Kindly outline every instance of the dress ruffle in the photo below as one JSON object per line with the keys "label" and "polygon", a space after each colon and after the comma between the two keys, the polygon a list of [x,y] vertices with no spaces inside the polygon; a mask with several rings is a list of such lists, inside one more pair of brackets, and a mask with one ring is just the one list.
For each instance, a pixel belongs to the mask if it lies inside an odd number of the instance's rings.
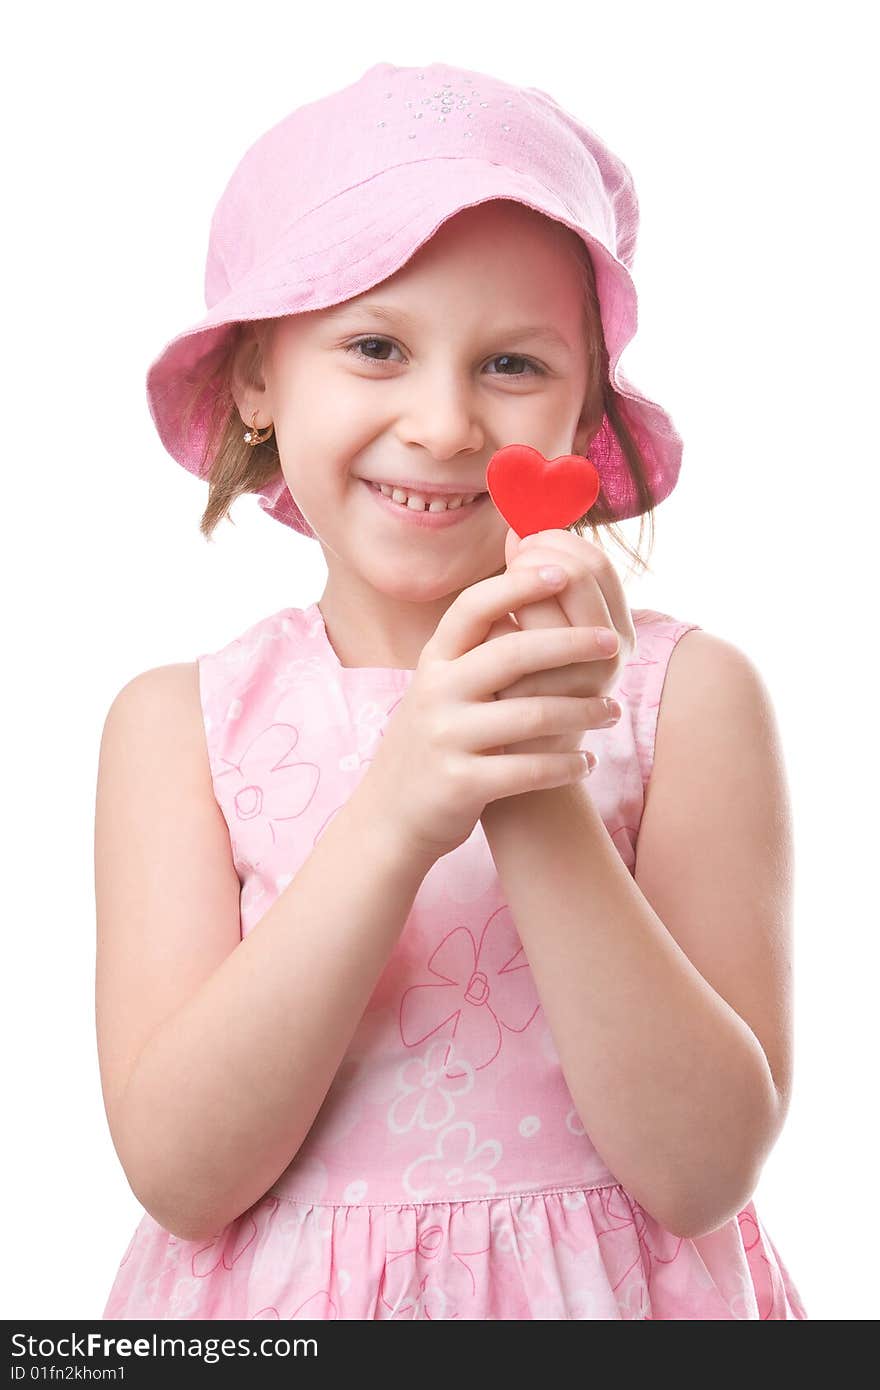
{"label": "dress ruffle", "polygon": [[671,1234],[650,1216],[620,1185],[496,1196],[458,1202],[443,1201],[395,1205],[332,1205],[265,1196],[211,1241],[186,1241],[169,1234],[146,1212],[122,1260],[103,1317],[107,1319],[430,1320],[803,1319],[807,1316],[794,1285],[751,1203],[717,1230],[695,1240]]}

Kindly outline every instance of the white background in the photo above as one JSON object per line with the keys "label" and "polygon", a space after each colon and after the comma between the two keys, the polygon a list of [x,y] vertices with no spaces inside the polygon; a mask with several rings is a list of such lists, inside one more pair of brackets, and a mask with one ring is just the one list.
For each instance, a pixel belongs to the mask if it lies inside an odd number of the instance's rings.
{"label": "white background", "polygon": [[796,829],[796,1077],[790,1115],[754,1199],[813,1319],[877,1318],[873,1199],[878,1163],[876,1125],[877,1001],[875,645],[876,389],[876,122],[866,4],[632,4],[331,4],[309,19],[293,4],[153,3],[138,10],[101,4],[18,7],[4,42],[4,574],[5,971],[2,1014],[7,1141],[3,1148],[3,1317],[97,1319],[141,1211],[116,1157],[103,1112],[94,1033],[93,812],[98,749],[105,713],[118,689],[139,671],[217,649],[264,615],[319,598],[325,577],[321,551],[242,499],[208,545],[197,528],[208,490],[164,453],[145,406],[145,369],[169,338],[201,317],[204,259],[211,211],[244,149],[292,108],[356,80],[371,64],[448,62],[549,91],[607,141],[632,169],[643,215],[634,272],[640,296],[640,331],[622,359],[625,374],[669,409],[686,443],[680,485],[658,511],[653,575],[626,585],[631,606],[659,608],[731,640],[755,659],[771,691],[784,743]]}

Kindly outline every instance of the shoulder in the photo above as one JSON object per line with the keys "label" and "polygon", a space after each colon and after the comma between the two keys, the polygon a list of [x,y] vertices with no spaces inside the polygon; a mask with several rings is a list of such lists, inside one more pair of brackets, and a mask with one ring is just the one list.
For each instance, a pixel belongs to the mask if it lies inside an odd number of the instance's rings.
{"label": "shoulder", "polygon": [[148,669],[136,675],[123,686],[114,697],[106,715],[103,738],[105,744],[117,731],[121,734],[130,729],[139,730],[143,738],[161,736],[168,744],[180,746],[184,741],[202,746],[204,738],[198,661],[170,664]]}
{"label": "shoulder", "polygon": [[692,629],[681,636],[670,654],[659,706],[652,771],[646,793],[646,803],[660,800],[662,788],[667,798],[688,796],[694,810],[701,797],[708,798],[712,785],[729,788],[751,786],[756,794],[771,793],[770,773],[780,774],[782,757],[774,709],[767,685],[753,660],[734,643],[701,629]]}
{"label": "shoulder", "polygon": [[703,630],[687,631],[670,654],[659,712],[652,772],[645,790],[645,805],[638,833],[635,875],[640,888],[656,888],[660,880],[694,878],[698,861],[727,892],[750,876],[758,884],[760,864],[769,876],[791,862],[791,817],[780,732],[766,683],[750,656],[732,643]]}
{"label": "shoulder", "polygon": [[192,704],[193,694],[198,695],[199,685],[198,661],[162,665],[148,669],[137,674],[122,687],[112,701],[111,710],[122,705],[150,705],[156,702],[163,704],[179,702],[185,707]]}
{"label": "shoulder", "polygon": [[734,719],[741,733],[766,721],[771,711],[769,691],[759,670],[751,658],[733,643],[701,628],[684,631],[670,653],[660,705],[657,743],[666,742],[677,733],[683,735],[688,728],[721,738],[725,737],[724,719]]}
{"label": "shoulder", "polygon": [[138,841],[145,843],[149,825],[175,824],[183,835],[186,826],[216,820],[219,813],[214,796],[206,729],[200,700],[198,662],[186,662],[151,668],[137,675],[118,691],[106,715],[98,756],[96,808],[103,844],[110,842],[123,822]]}

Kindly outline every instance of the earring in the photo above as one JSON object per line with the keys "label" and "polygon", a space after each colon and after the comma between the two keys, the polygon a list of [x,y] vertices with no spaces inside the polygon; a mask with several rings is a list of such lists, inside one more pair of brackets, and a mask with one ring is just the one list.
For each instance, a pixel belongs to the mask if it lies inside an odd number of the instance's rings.
{"label": "earring", "polygon": [[243,436],[244,441],[252,446],[264,442],[268,438],[272,431],[273,427],[271,424],[263,431],[258,430],[256,426],[256,419],[257,411],[254,411],[252,417],[252,425],[251,430],[246,431]]}

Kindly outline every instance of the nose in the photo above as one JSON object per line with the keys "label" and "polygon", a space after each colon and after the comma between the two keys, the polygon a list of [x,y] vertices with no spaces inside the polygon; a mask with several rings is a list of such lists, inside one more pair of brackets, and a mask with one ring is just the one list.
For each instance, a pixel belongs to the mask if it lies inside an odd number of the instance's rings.
{"label": "nose", "polygon": [[439,369],[433,372],[425,371],[417,384],[411,375],[401,398],[397,431],[402,443],[417,446],[433,459],[441,461],[462,452],[475,453],[483,449],[485,436],[470,385],[448,369]]}

